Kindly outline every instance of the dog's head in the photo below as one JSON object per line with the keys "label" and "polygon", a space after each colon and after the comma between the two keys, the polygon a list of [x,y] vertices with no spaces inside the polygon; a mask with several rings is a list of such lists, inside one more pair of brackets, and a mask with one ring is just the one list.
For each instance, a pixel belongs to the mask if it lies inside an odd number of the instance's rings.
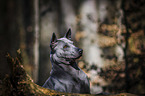
{"label": "dog's head", "polygon": [[53,55],[52,59],[56,59],[55,61],[59,62],[57,63],[63,62],[61,63],[70,64],[67,62],[71,62],[75,60],[76,59],[77,59],[82,56],[83,50],[75,46],[74,45],[72,40],[71,42],[71,30],[70,28],[63,38],[57,39],[55,33],[53,33],[50,44],[51,51],[51,55]]}

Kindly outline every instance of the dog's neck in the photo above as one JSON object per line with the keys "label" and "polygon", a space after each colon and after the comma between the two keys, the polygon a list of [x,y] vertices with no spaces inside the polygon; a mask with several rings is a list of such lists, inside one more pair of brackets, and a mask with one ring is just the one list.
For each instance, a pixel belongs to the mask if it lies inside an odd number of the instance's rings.
{"label": "dog's neck", "polygon": [[[66,63],[61,61],[62,62],[58,62],[58,60],[54,60],[52,54],[50,57],[52,65],[52,72],[58,72],[59,74],[59,71],[64,71],[68,73],[69,71],[69,74],[74,74],[72,75],[77,74],[78,74],[80,70],[78,67],[76,62],[75,61],[74,59],[72,62],[72,60],[68,62],[69,61],[65,61],[68,63],[64,64]],[[56,56],[55,59],[57,59]],[[59,59],[60,59],[60,58],[59,57]]]}
{"label": "dog's neck", "polygon": [[[52,72],[60,73],[65,73],[63,74],[67,73],[73,75],[77,75],[75,76],[79,75],[79,71],[81,71],[76,69],[70,65],[60,64],[55,64],[54,62],[50,62],[52,63]],[[76,63],[75,61],[74,63]],[[64,72],[64,71],[65,71],[66,72]]]}
{"label": "dog's neck", "polygon": [[53,65],[57,65],[61,67],[62,66],[67,66],[65,67],[64,68],[64,69],[70,67],[71,67],[77,70],[80,70],[78,67],[76,62],[75,59],[71,59],[67,60],[63,58],[59,58],[56,56],[54,55],[56,54],[50,54],[50,58],[52,65],[53,67]]}

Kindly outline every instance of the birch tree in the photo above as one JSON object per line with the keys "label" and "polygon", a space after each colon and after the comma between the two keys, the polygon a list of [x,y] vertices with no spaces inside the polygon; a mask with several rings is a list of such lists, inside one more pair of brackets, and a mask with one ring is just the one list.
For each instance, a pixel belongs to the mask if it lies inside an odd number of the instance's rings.
{"label": "birch tree", "polygon": [[33,51],[34,55],[34,67],[32,75],[33,75],[35,83],[36,82],[38,82],[38,72],[39,68],[38,70],[39,64],[39,0],[34,0],[34,31],[35,29],[34,38],[35,38],[34,41],[34,53]]}
{"label": "birch tree", "polygon": [[102,69],[108,68],[113,65],[116,65],[118,61],[115,60],[115,58],[120,58],[119,60],[121,61],[123,57],[123,53],[122,49],[119,46],[118,47],[114,38],[114,33],[118,31],[118,29],[117,24],[115,20],[118,20],[117,14],[119,14],[120,17],[120,15],[118,11],[121,6],[118,5],[120,4],[119,0],[117,1],[112,2],[109,0],[86,0],[82,2],[80,8],[80,16],[79,20],[80,24],[80,29],[79,27],[77,34],[76,32],[76,37],[78,37],[81,41],[81,46],[84,50],[84,52],[83,59],[86,65],[86,71],[90,78],[91,89],[91,93],[99,93],[103,91],[103,92],[106,90],[102,89],[106,86],[110,85],[112,83],[108,80],[107,80],[100,75]]}
{"label": "birch tree", "polygon": [[[93,65],[97,66],[98,67],[102,67],[103,65],[103,61],[101,57],[101,53],[102,53],[96,41],[97,41],[98,37],[99,38],[97,34],[98,30],[99,23],[98,20],[98,14],[97,5],[95,0],[85,0],[82,4],[80,8],[80,22],[82,29],[81,27],[81,32],[83,32],[83,36],[81,41],[81,45],[84,51],[84,53],[83,57],[86,63],[88,63],[87,67],[89,67]],[[90,70],[88,74],[89,74],[91,82],[92,81],[94,80],[94,76],[98,75],[96,74],[98,73],[94,70]],[[96,87],[92,87],[91,85],[91,91],[92,91],[91,93],[95,92],[98,93],[102,91],[102,88],[96,85]]]}

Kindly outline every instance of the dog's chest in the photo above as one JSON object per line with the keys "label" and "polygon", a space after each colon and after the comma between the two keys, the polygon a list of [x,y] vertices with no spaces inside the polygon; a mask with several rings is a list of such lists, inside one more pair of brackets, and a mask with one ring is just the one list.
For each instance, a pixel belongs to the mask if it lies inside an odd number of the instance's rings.
{"label": "dog's chest", "polygon": [[80,83],[81,80],[81,82],[86,80],[87,79],[87,75],[80,69],[81,70],[73,70],[69,69],[68,71],[60,70],[58,70],[54,72],[52,72],[51,76],[52,76],[62,81],[69,82],[71,85],[72,82],[76,83]]}
{"label": "dog's chest", "polygon": [[[71,81],[78,83],[76,84],[81,83],[79,84],[83,83],[83,80],[84,82],[87,78],[86,74],[81,70],[77,71],[75,71],[71,72],[71,71],[67,73],[65,73],[64,77],[68,77],[64,79],[67,79],[67,81],[69,77],[69,81],[71,84]],[[71,80],[70,81],[70,79],[71,79]]]}
{"label": "dog's chest", "polygon": [[62,92],[75,93],[89,93],[89,82],[87,76],[81,69],[79,70],[77,70],[71,66],[65,65],[64,64],[58,65],[55,64],[55,66],[54,64],[51,72],[51,75],[48,82],[50,82],[47,84],[52,84],[52,86],[48,88]]}
{"label": "dog's chest", "polygon": [[59,83],[56,83],[60,86],[62,86],[60,87],[66,91],[64,92],[71,92],[78,93],[82,93],[86,92],[87,88],[89,91],[88,87],[89,89],[88,79],[85,73],[81,70],[78,70],[80,71],[72,74],[68,73],[70,72],[66,73],[62,72],[64,73],[60,75],[62,76],[56,77],[57,78]]}

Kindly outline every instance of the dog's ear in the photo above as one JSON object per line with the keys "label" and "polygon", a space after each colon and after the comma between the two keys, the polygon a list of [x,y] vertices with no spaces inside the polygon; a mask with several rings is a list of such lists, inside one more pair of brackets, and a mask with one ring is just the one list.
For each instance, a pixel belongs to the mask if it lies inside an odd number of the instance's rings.
{"label": "dog's ear", "polygon": [[57,38],[54,32],[52,35],[52,36],[51,40],[50,45],[51,50],[53,50],[54,47],[56,42],[57,42]]}
{"label": "dog's ear", "polygon": [[71,29],[69,27],[69,29],[65,35],[64,37],[68,39],[71,39]]}
{"label": "dog's ear", "polygon": [[51,42],[51,44],[53,44],[57,42],[57,38],[54,32],[52,35]]}

